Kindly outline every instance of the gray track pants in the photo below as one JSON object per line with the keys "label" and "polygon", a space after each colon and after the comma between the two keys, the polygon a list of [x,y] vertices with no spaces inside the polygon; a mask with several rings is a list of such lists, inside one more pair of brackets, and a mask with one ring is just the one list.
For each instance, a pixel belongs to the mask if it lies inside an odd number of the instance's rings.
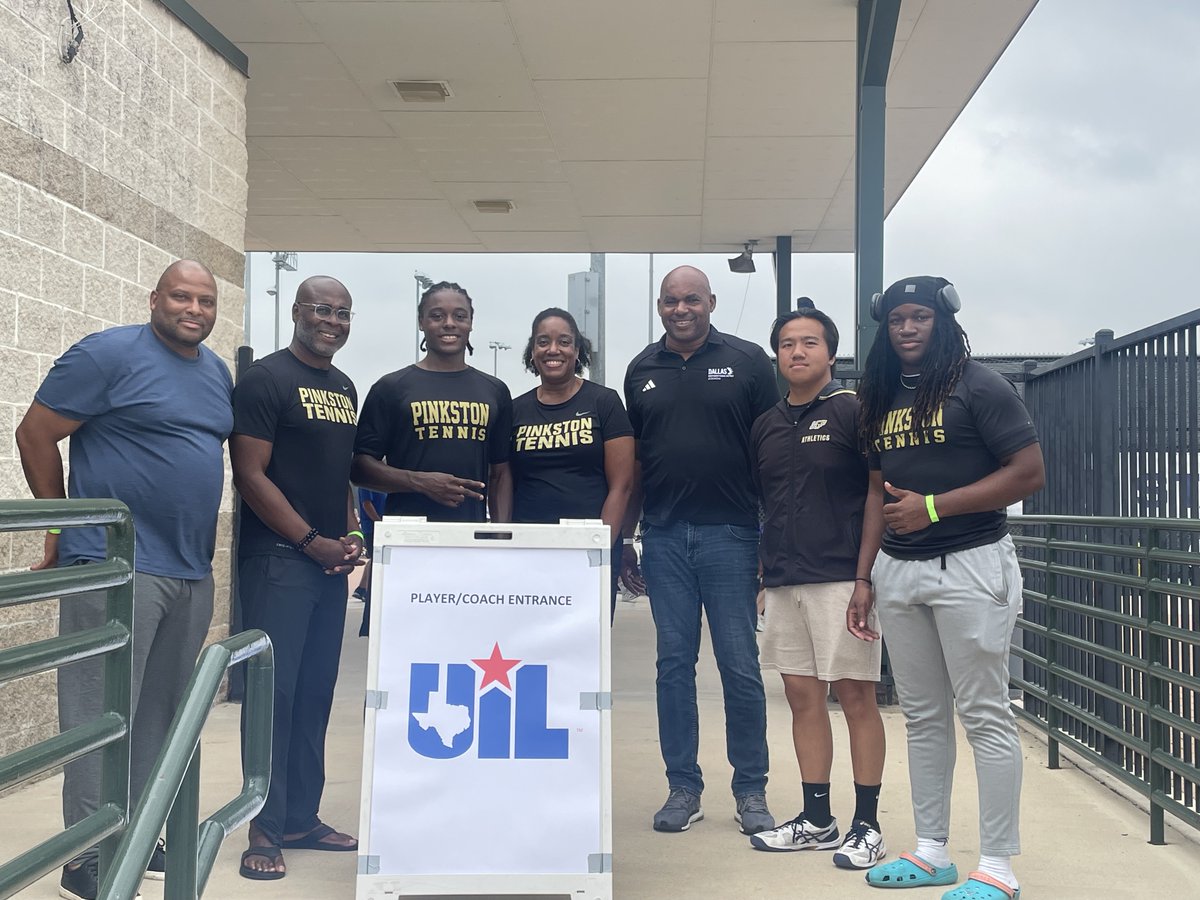
{"label": "gray track pants", "polygon": [[880,552],[872,574],[877,606],[900,702],[906,718],[910,777],[917,837],[941,840],[948,838],[956,744],[953,716],[955,704],[974,753],[979,797],[980,850],[984,855],[1007,856],[1019,854],[1019,799],[1022,775],[1021,747],[1008,697],[1008,646],[1021,603],[1022,580],[1013,544],[1008,536],[992,544],[922,561],[897,560]]}
{"label": "gray track pants", "polygon": [[[211,622],[214,590],[212,575],[195,581],[134,573],[134,599],[130,797],[131,813],[143,790],[194,667]],[[98,716],[103,708],[103,658],[63,666],[58,673],[59,731],[65,731]],[[64,822],[68,827],[99,809],[102,753],[93,752],[65,766],[63,793]],[[90,592],[62,599],[60,603],[59,633],[64,634],[104,624],[105,592]],[[80,855],[80,859],[98,853],[95,847]]]}

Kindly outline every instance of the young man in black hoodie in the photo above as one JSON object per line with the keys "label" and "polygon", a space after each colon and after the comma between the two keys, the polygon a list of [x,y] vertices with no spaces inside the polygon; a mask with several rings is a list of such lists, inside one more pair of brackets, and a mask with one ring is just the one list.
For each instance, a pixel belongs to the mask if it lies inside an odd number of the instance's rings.
{"label": "young man in black hoodie", "polygon": [[[771,332],[771,345],[788,388],[787,397],[756,420],[751,433],[755,473],[765,517],[760,552],[766,598],[766,624],[761,646],[762,668],[780,671],[793,717],[793,736],[803,784],[804,808],[793,820],[750,838],[753,848],[769,851],[836,850],[832,861],[841,868],[858,869],[872,867],[886,852],[877,814],[885,747],[884,731],[874,695],[881,664],[880,642],[857,640],[847,629],[847,606],[853,598],[870,603],[871,570],[883,530],[881,498],[870,502],[867,463],[858,435],[858,401],[853,393],[831,378],[838,341],[837,328],[827,315],[809,306],[779,317]],[[843,838],[830,809],[832,737],[826,701],[829,683],[833,683],[849,729],[855,796],[853,822]]]}

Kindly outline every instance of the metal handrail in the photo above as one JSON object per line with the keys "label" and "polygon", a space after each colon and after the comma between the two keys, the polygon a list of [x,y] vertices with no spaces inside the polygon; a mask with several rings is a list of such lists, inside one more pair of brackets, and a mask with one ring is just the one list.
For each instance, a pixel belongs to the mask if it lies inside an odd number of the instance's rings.
{"label": "metal handrail", "polygon": [[[1170,778],[1187,784],[1191,797],[1200,796],[1200,769],[1179,754],[1178,745],[1184,735],[1200,743],[1200,728],[1170,710],[1168,690],[1190,692],[1191,708],[1200,703],[1200,677],[1172,667],[1165,647],[1168,640],[1188,647],[1193,655],[1200,653],[1200,634],[1166,622],[1166,597],[1195,600],[1200,594],[1191,583],[1162,578],[1159,569],[1168,566],[1200,567],[1200,553],[1161,546],[1163,534],[1189,534],[1195,547],[1200,539],[1200,520],[1037,515],[1012,517],[1014,543],[1024,550],[1044,555],[1044,560],[1020,558],[1022,567],[1045,576],[1045,592],[1025,589],[1024,597],[1046,609],[1046,624],[1031,623],[1022,615],[1017,624],[1023,632],[1045,641],[1044,655],[1014,643],[1013,654],[1043,671],[1046,687],[1014,675],[1012,686],[1045,707],[1045,717],[1014,703],[1014,713],[1045,731],[1050,769],[1059,768],[1059,745],[1066,745],[1146,797],[1150,807],[1150,843],[1165,844],[1165,811],[1200,829],[1200,814],[1167,791]],[[1104,585],[1136,591],[1140,616],[1063,598],[1062,578],[1091,586]],[[1144,723],[1140,736],[1072,701],[1065,687],[1089,691],[1140,717]],[[1062,653],[1070,649],[1113,664],[1137,676],[1120,685],[1103,682],[1063,663]],[[1066,717],[1111,740],[1139,761],[1134,767],[1107,758],[1062,726]],[[1137,565],[1136,575],[1061,562],[1060,553],[1128,559]],[[1136,538],[1136,544],[1108,544],[1093,537],[1086,541],[1059,537],[1063,530],[1124,529]],[[1127,639],[1122,647],[1099,643],[1090,635],[1100,624],[1124,630]],[[1060,613],[1091,623],[1082,634],[1069,632],[1060,626]],[[1020,534],[1028,526],[1045,530],[1045,536]],[[1145,684],[1139,695],[1131,692],[1124,684]]]}
{"label": "metal handrail", "polygon": [[[0,788],[10,787],[97,749],[104,753],[101,804],[95,813],[0,866],[0,899],[10,897],[94,845],[100,846],[100,897],[110,900],[134,898],[164,824],[172,850],[166,861],[165,900],[196,900],[203,892],[223,839],[260,811],[269,788],[273,702],[273,653],[269,638],[262,631],[246,631],[210,646],[201,655],[137,809],[129,816],[129,723],[131,696],[134,530],[129,508],[112,500],[53,500],[45,501],[0,501],[0,530],[31,530],[55,527],[107,526],[109,559],[93,565],[0,575],[0,608],[102,589],[109,590],[106,625],[0,651],[0,683],[105,654],[105,710],[98,718],[0,759]],[[247,662],[246,721],[243,788],[238,796],[199,825],[200,733],[228,668],[242,662]]]}
{"label": "metal handrail", "polygon": [[107,560],[93,565],[0,575],[0,608],[56,598],[69,603],[71,595],[93,590],[108,590],[104,627],[0,651],[0,683],[80,660],[104,656],[104,709],[98,718],[0,759],[0,789],[10,787],[95,750],[103,753],[101,795],[97,811],[0,867],[0,898],[9,897],[92,846],[99,844],[101,871],[112,856],[118,836],[128,821],[130,750],[128,728],[131,710],[133,587],[135,540],[133,521],[128,507],[115,500],[0,500],[0,530],[23,531],[102,525],[107,533]]}
{"label": "metal handrail", "polygon": [[[258,813],[265,802],[270,781],[273,702],[273,650],[267,634],[255,628],[209,646],[201,656],[138,805],[116,851],[114,863],[101,884],[99,895],[107,900],[131,900],[136,894],[165,823],[171,852],[166,855],[165,900],[193,900],[202,896],[222,841]],[[200,735],[227,668],[247,661],[243,781],[242,793],[199,825]]]}

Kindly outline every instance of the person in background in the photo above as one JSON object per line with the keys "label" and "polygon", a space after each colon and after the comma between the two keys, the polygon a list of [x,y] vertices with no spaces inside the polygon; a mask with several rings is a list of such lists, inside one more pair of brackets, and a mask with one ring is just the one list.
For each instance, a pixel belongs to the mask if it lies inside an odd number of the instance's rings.
{"label": "person in background", "polygon": [[510,457],[513,478],[514,522],[555,523],[563,519],[601,519],[609,528],[613,544],[610,618],[615,612],[622,529],[634,477],[634,432],[618,393],[584,378],[582,373],[590,363],[591,346],[568,311],[549,307],[536,315],[523,357],[526,369],[540,377],[540,385],[514,400]]}
{"label": "person in background", "polygon": [[382,518],[381,510],[385,507],[386,494],[360,487],[357,492],[358,496],[360,529],[363,534],[365,551],[368,557],[360,580],[352,595],[354,599],[364,602],[363,616],[359,634],[366,637],[369,632],[369,625],[371,602],[370,594],[374,555],[374,524]]}

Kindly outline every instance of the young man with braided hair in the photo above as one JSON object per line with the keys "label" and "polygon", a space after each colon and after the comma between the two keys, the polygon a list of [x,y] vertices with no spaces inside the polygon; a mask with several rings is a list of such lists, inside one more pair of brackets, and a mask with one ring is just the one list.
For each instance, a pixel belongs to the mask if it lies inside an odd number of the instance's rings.
{"label": "young man with braided hair", "polygon": [[370,390],[362,409],[354,451],[353,477],[356,484],[388,493],[384,515],[423,516],[431,521],[510,522],[512,511],[512,485],[508,461],[512,414],[511,394],[503,382],[466,364],[473,324],[473,302],[465,289],[451,281],[433,284],[418,301],[418,324],[424,335],[421,348],[427,353],[419,362],[382,377]]}
{"label": "young man with braided hair", "polygon": [[[906,722],[917,848],[867,872],[867,883],[880,889],[955,884],[959,874],[948,853],[950,794],[956,750],[953,717],[956,706],[974,752],[979,795],[980,863],[964,884],[945,893],[942,900],[1014,900],[1021,892],[1010,861],[1019,851],[1018,818],[1022,755],[1008,696],[1008,646],[1022,598],[1021,573],[1006,522],[1005,507],[1042,488],[1045,469],[1035,429],[1015,389],[1004,378],[970,359],[970,343],[954,316],[961,306],[953,285],[944,278],[921,276],[900,280],[874,299],[871,313],[882,324],[867,359],[859,393],[862,411],[860,426],[874,486],[882,489],[885,530],[872,574],[874,596]],[[871,594],[855,594],[847,611],[847,628],[865,641],[879,638],[868,619]]]}

